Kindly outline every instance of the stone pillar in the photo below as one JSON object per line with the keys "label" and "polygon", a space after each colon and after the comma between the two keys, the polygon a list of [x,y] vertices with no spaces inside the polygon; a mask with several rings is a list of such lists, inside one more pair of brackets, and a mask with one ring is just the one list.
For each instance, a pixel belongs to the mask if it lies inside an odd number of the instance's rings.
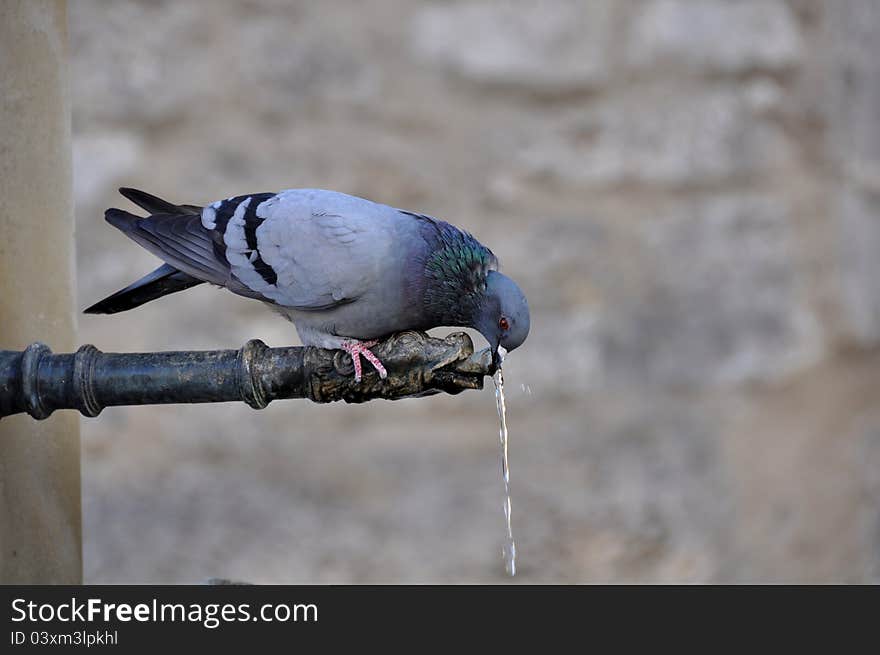
{"label": "stone pillar", "polygon": [[[65,1],[61,0],[4,0],[0,5],[0,349],[19,349],[38,339],[60,352],[75,350],[74,275],[74,227],[72,206],[70,98],[68,87],[68,50]],[[79,419],[75,412],[58,412],[47,420],[38,422],[25,415],[0,420],[0,583],[81,583],[82,563]]]}

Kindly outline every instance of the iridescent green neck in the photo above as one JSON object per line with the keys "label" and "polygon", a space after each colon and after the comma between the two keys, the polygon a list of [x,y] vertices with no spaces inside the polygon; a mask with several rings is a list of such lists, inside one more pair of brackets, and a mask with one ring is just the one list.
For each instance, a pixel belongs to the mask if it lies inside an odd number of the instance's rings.
{"label": "iridescent green neck", "polygon": [[429,219],[422,229],[428,246],[424,261],[423,273],[425,284],[422,296],[425,312],[436,325],[472,325],[485,297],[487,272],[497,268],[497,260],[493,253],[469,234],[445,222]]}

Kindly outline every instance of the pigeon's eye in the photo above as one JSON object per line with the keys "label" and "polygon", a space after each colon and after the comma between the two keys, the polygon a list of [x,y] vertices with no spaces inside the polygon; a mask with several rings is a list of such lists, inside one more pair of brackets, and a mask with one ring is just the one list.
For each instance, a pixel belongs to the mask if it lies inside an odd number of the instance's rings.
{"label": "pigeon's eye", "polygon": [[504,331],[508,330],[510,326],[509,322],[507,318],[502,316],[499,321],[499,328],[503,331]]}

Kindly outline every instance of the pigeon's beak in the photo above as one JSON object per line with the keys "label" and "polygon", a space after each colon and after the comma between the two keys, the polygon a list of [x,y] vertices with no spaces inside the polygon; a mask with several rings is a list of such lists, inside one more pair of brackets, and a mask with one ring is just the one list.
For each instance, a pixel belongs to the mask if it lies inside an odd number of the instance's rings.
{"label": "pigeon's beak", "polygon": [[493,376],[501,367],[504,359],[508,351],[502,346],[499,345],[492,350],[492,364],[490,372]]}

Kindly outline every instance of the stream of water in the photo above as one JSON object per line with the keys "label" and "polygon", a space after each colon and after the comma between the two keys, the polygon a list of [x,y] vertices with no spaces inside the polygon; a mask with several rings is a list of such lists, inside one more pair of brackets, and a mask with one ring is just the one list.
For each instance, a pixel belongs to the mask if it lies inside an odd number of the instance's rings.
{"label": "stream of water", "polygon": [[516,572],[516,549],[512,531],[511,516],[511,503],[508,454],[508,432],[506,420],[506,409],[504,391],[504,383],[502,370],[500,366],[493,377],[495,388],[496,405],[500,424],[499,432],[501,447],[501,460],[505,497],[503,505],[503,509],[506,522],[506,539],[503,551],[505,569],[510,576],[514,576]]}

